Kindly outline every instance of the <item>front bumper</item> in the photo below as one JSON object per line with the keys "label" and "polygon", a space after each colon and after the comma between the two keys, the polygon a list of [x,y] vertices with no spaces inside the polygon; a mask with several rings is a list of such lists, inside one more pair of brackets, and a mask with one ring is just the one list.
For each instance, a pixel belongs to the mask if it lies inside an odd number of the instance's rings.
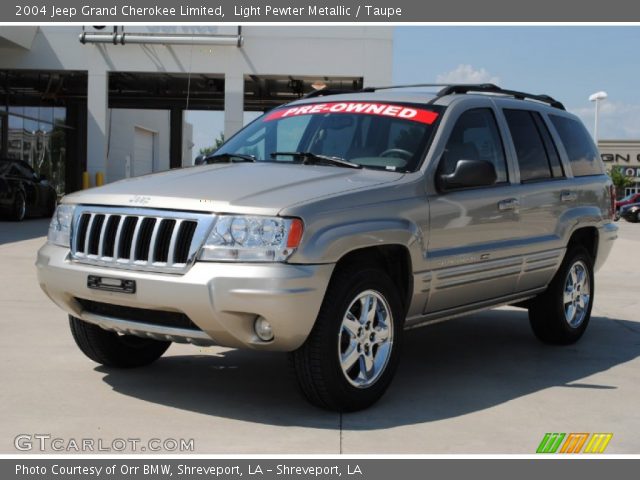
{"label": "front bumper", "polygon": [[[277,263],[263,264],[245,264],[197,262],[183,275],[140,272],[93,266],[71,261],[68,248],[46,244],[39,250],[36,264],[41,288],[56,304],[73,316],[108,329],[136,335],[202,345],[213,344],[230,347],[280,351],[291,351],[302,345],[313,327],[335,264],[299,265]],[[202,331],[177,328],[143,322],[94,314],[84,309],[76,298],[128,307],[183,313]],[[131,294],[90,289],[86,286],[89,274],[136,281],[136,292]],[[262,341],[254,334],[253,325],[259,315],[271,322],[275,338],[269,342]]]}

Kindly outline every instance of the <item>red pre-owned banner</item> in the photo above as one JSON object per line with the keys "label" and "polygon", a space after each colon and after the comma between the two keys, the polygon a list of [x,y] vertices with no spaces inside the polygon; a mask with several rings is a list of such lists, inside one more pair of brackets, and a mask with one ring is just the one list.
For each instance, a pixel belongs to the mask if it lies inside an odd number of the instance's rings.
{"label": "red pre-owned banner", "polygon": [[269,121],[282,118],[313,114],[340,113],[349,113],[385,116],[404,119],[431,125],[438,118],[438,113],[432,111],[399,105],[381,103],[363,102],[333,102],[331,103],[316,103],[303,105],[275,110],[266,116],[264,121]]}

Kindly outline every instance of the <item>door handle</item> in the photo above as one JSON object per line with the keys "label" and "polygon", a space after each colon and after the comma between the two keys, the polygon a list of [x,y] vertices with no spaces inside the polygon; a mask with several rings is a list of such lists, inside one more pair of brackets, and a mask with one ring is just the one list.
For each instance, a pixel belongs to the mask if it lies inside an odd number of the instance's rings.
{"label": "door handle", "polygon": [[560,197],[562,202],[574,201],[577,199],[577,195],[575,192],[566,190],[562,191]]}
{"label": "door handle", "polygon": [[513,210],[517,210],[520,205],[520,203],[518,199],[515,198],[512,198],[508,199],[502,200],[498,202],[498,207],[500,211]]}

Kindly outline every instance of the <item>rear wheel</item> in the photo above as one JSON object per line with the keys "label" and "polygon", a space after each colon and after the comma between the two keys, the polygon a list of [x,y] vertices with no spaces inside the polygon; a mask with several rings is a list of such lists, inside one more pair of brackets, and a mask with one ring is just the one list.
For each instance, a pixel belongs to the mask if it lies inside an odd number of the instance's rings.
{"label": "rear wheel", "polygon": [[24,195],[22,192],[18,192],[15,197],[14,202],[12,214],[11,218],[15,221],[21,221],[25,218],[26,214],[26,200]]}
{"label": "rear wheel", "polygon": [[93,324],[81,320],[73,316],[69,316],[71,332],[76,343],[80,349],[87,357],[96,362],[109,367],[130,368],[145,366],[152,363],[163,355],[170,345],[170,341],[161,341],[129,335],[124,335],[105,330]]}
{"label": "rear wheel", "polygon": [[400,351],[403,319],[403,311],[396,287],[384,271],[372,268],[359,268],[355,265],[336,272],[328,289],[315,325],[305,344],[292,354],[293,365],[301,390],[311,403],[323,408],[340,411],[354,411],[369,407],[383,395],[390,383],[396,369]]}
{"label": "rear wheel", "polygon": [[580,246],[571,248],[567,253],[560,268],[546,291],[531,302],[529,309],[529,319],[534,333],[542,342],[556,344],[570,344],[579,340],[586,330],[590,319],[594,294],[593,261],[585,248]]}

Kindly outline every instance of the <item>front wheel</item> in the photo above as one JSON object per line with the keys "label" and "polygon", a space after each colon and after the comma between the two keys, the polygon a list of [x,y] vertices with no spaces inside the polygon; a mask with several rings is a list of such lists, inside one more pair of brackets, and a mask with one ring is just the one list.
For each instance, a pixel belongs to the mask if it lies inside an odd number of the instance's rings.
{"label": "front wheel", "polygon": [[69,315],[70,328],[76,344],[87,357],[96,362],[108,367],[131,368],[145,366],[160,358],[170,345],[170,341],[161,341],[129,335],[122,335],[115,332],[105,330],[93,324],[81,320]]}
{"label": "front wheel", "polygon": [[389,276],[381,269],[367,267],[363,268],[353,265],[337,272],[331,282],[314,327],[304,345],[292,353],[293,365],[301,390],[311,403],[323,408],[339,411],[355,411],[369,407],[382,396],[390,384],[398,363],[404,319],[402,305],[396,288]]}
{"label": "front wheel", "polygon": [[533,300],[529,308],[529,317],[531,326],[535,335],[543,342],[554,344],[571,344],[579,340],[586,330],[590,319],[594,295],[593,260],[584,247],[573,247],[567,253],[558,271],[546,291]]}

